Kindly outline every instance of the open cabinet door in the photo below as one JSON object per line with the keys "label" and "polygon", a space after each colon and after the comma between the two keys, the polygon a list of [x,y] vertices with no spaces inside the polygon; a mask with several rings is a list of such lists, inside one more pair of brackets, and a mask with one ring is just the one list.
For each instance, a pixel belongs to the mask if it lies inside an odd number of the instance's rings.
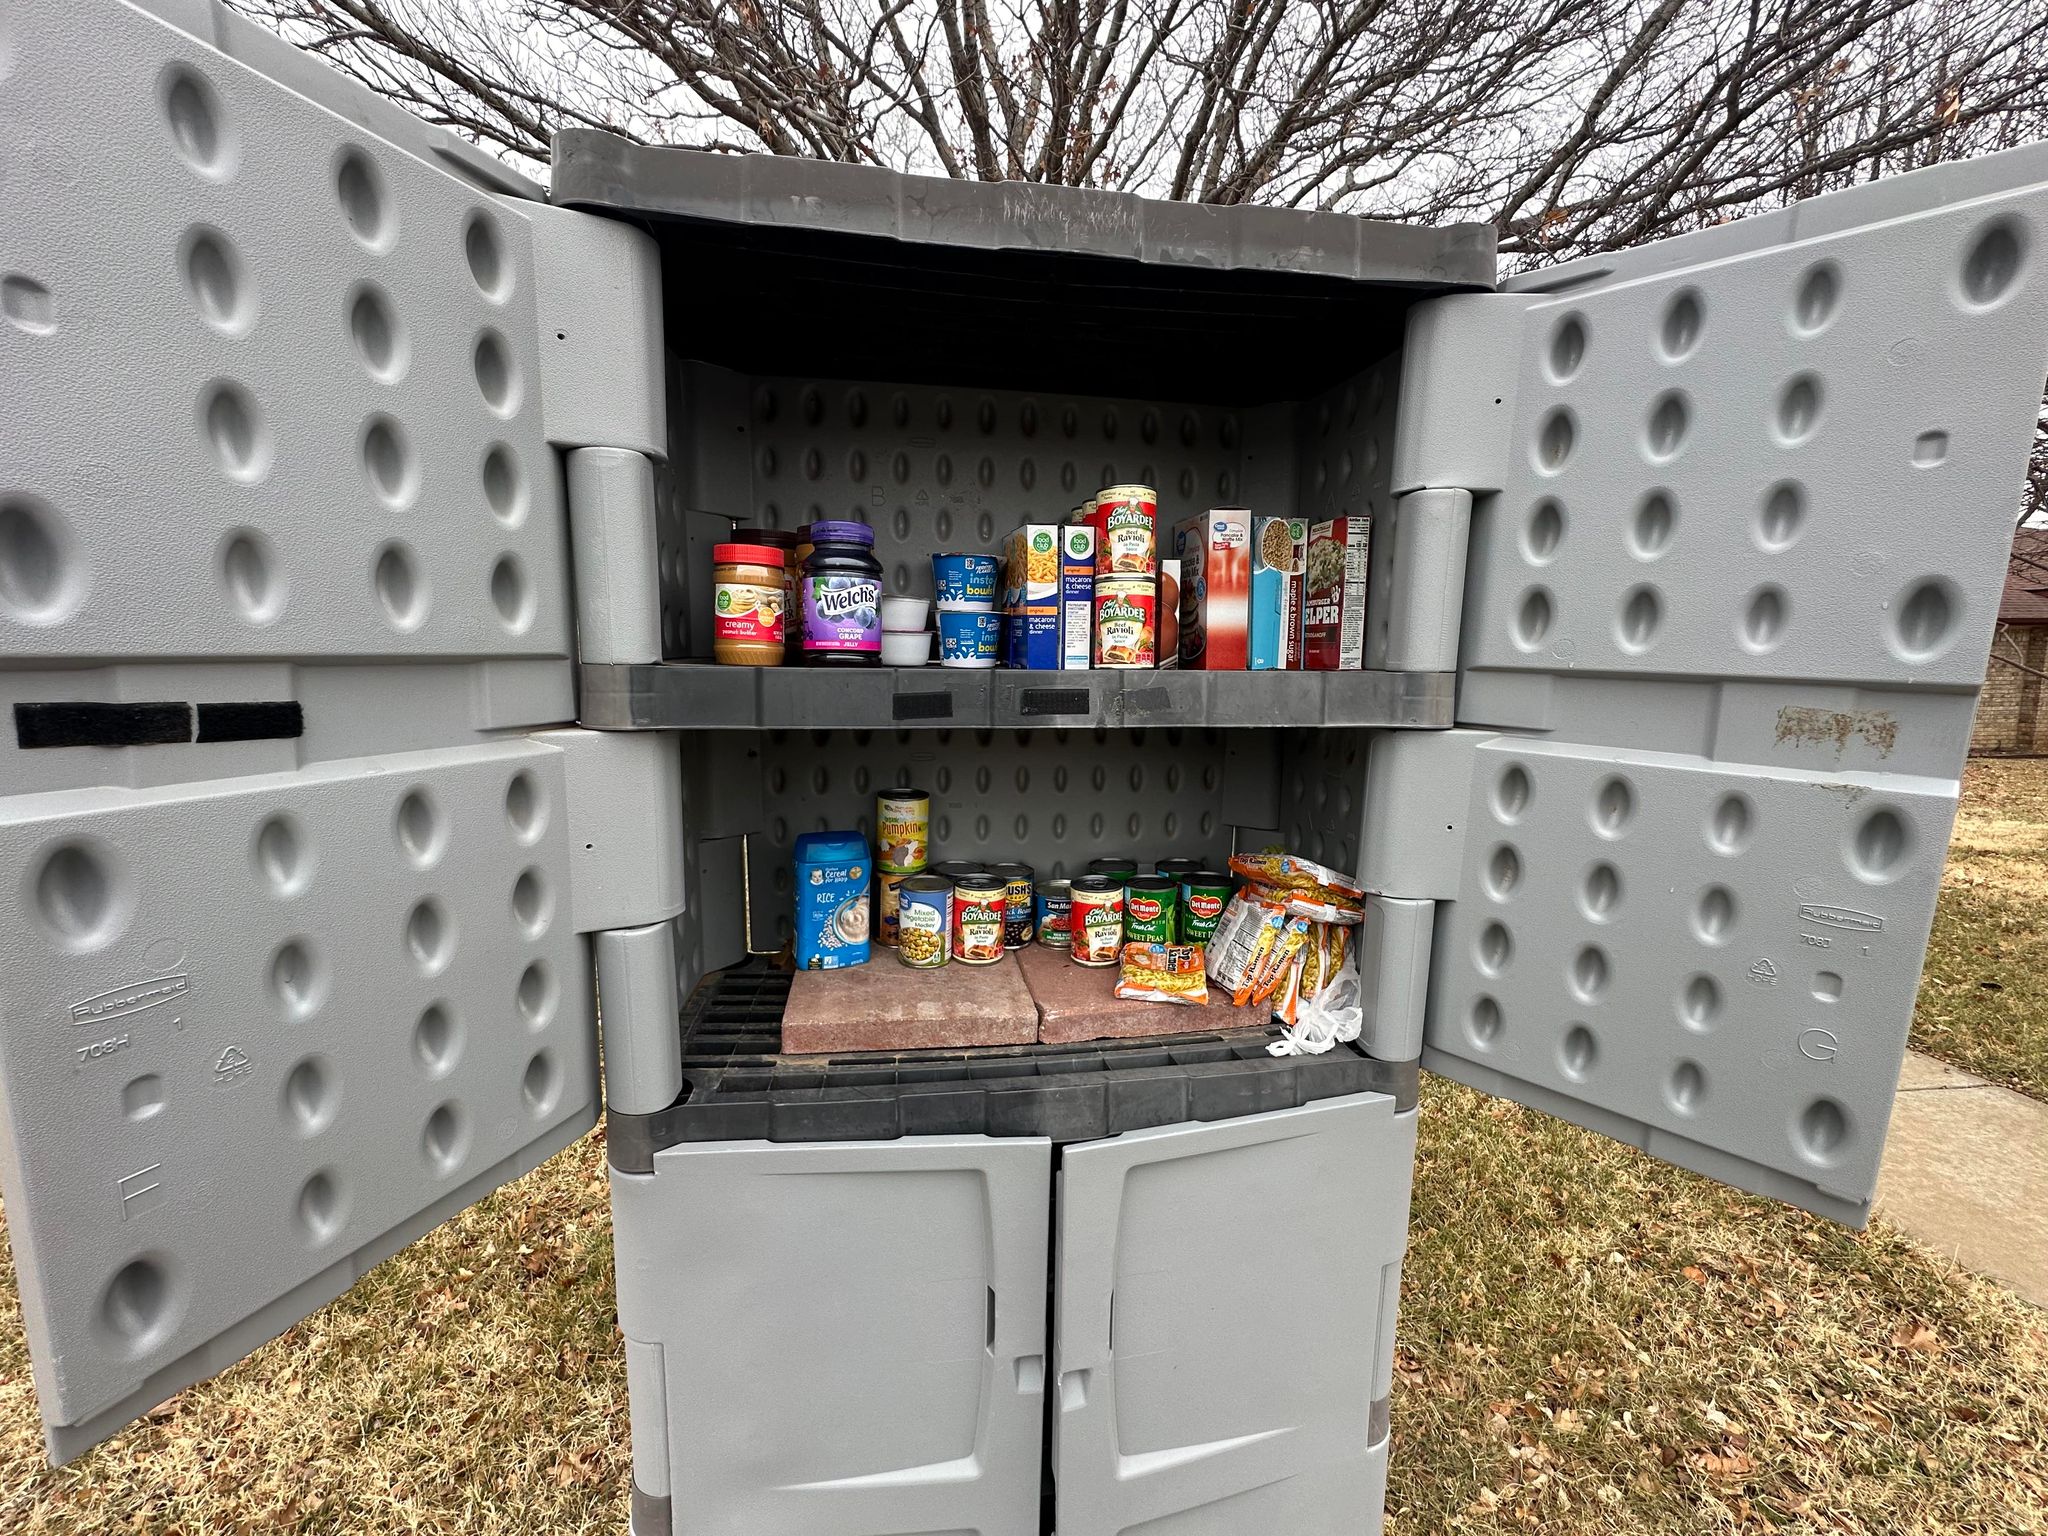
{"label": "open cabinet door", "polygon": [[212,5],[28,0],[0,23],[0,377],[7,406],[0,455],[0,1184],[51,1455],[68,1460],[170,1394],[219,1370],[346,1288],[368,1266],[580,1134],[598,1107],[591,974],[572,879],[605,848],[571,806],[583,733],[524,734],[573,717],[571,611],[561,476],[543,417],[540,337],[569,329],[537,301],[535,222],[579,217],[518,200],[513,179]]}
{"label": "open cabinet door", "polygon": [[1446,1075],[1596,1128],[1715,1178],[1860,1224],[1873,1195],[2048,360],[2048,148],[2036,147],[1877,183],[1638,250],[1538,273],[1499,295],[1447,300],[1412,329],[1397,489],[1460,485],[1475,490],[1454,732],[1405,740],[1373,760],[1401,818],[1396,863],[1439,869],[1438,910],[1423,1062]]}

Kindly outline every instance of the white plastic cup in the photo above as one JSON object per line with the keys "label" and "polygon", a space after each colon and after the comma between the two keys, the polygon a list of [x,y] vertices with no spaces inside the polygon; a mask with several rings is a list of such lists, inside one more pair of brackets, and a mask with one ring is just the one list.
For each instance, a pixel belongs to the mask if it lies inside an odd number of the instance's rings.
{"label": "white plastic cup", "polygon": [[934,635],[928,630],[894,631],[885,629],[881,638],[881,659],[883,665],[893,667],[921,667],[928,664]]}

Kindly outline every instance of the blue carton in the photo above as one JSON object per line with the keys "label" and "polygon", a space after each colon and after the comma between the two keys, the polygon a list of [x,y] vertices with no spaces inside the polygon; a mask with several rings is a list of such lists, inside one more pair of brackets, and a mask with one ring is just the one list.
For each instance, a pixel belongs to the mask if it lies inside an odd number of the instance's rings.
{"label": "blue carton", "polygon": [[859,832],[809,832],[798,837],[794,854],[795,890],[795,964],[800,970],[842,969],[866,963],[870,957],[870,919],[869,888],[871,861],[866,840]]}

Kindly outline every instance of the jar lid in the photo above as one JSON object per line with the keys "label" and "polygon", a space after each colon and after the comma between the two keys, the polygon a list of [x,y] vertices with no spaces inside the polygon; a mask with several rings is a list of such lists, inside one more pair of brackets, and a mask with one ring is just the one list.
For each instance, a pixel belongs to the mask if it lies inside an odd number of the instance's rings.
{"label": "jar lid", "polygon": [[738,527],[733,530],[733,539],[738,542],[772,546],[784,549],[793,549],[801,542],[799,532],[792,530],[757,527]]}
{"label": "jar lid", "polygon": [[856,543],[872,546],[874,539],[873,528],[856,521],[824,520],[809,525],[811,539],[814,545],[828,543]]}
{"label": "jar lid", "polygon": [[721,543],[713,547],[714,564],[750,564],[779,567],[784,564],[784,555],[781,549],[759,544],[733,543]]}

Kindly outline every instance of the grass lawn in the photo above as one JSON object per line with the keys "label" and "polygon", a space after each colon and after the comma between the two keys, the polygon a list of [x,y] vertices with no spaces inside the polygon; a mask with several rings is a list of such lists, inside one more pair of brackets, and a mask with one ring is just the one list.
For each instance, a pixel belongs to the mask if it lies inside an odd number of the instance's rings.
{"label": "grass lawn", "polygon": [[1968,766],[1912,1033],[1913,1047],[2038,1098],[2048,1099],[2048,924],[2042,911],[2048,900],[2048,760],[1977,759]]}
{"label": "grass lawn", "polygon": [[[1546,1118],[1427,1078],[1394,1402],[1390,1531],[1937,1533],[2048,1532],[2048,1317],[1882,1226],[1863,1236],[1732,1192]],[[372,1273],[307,1322],[69,1469],[44,1468],[11,1269],[0,1254],[0,1533],[497,1532],[625,1532],[629,1467],[624,1371],[613,1319],[602,1139],[594,1134]],[[2048,1098],[2048,943],[2032,912],[2048,883],[2048,764],[1973,764],[1913,1037],[1920,1048]]]}

